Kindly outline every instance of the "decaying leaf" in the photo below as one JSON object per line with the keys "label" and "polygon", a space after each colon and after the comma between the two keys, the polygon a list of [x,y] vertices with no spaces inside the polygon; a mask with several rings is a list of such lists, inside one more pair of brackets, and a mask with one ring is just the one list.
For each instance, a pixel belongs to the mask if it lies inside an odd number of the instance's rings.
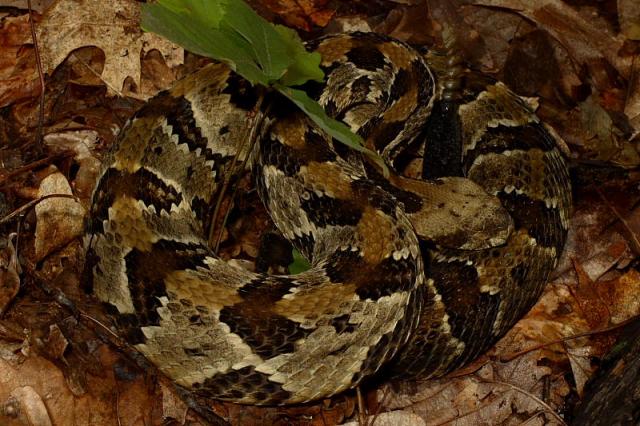
{"label": "decaying leaf", "polygon": [[[52,197],[42,201],[36,205],[36,218],[35,253],[37,260],[40,260],[55,250],[67,244],[73,239],[82,235],[84,231],[83,221],[85,212],[80,203],[68,197]],[[42,197],[55,194],[72,195],[71,189],[65,177],[60,173],[54,173],[41,181],[38,196]]]}
{"label": "decaying leaf", "polygon": [[[397,392],[384,388],[378,391],[378,398],[383,405],[383,412],[391,409],[408,411],[417,414],[428,424],[445,424],[452,423],[462,425],[493,424],[508,424],[509,419],[524,418],[539,416],[549,424],[560,424],[553,408],[561,403],[570,389],[561,377],[553,377],[551,368],[538,364],[537,357],[529,354],[507,364],[489,363],[472,375],[424,382],[412,387],[401,383]],[[546,382],[551,392],[546,402],[541,398]]]}
{"label": "decaying leaf", "polygon": [[[154,34],[143,33],[139,26],[140,4],[129,0],[102,1],[98,0],[83,0],[81,4],[72,0],[58,0],[44,13],[41,23],[38,27],[38,36],[41,41],[41,54],[45,71],[49,73],[63,61],[73,50],[87,46],[97,46],[105,52],[104,68],[100,74],[108,88],[110,94],[121,93],[125,78],[131,77],[138,88],[140,88],[140,57],[153,49],[160,51],[169,65],[177,65],[183,62],[183,49]],[[145,99],[153,94],[137,92],[130,95]]]}
{"label": "decaying leaf", "polygon": [[307,31],[310,31],[314,25],[324,27],[335,13],[334,9],[328,8],[328,0],[266,0],[259,3],[271,11],[282,17],[287,26],[293,27]]}
{"label": "decaying leaf", "polygon": [[547,31],[569,51],[571,56],[576,62],[587,65],[604,57],[621,75],[628,75],[631,64],[630,58],[620,57],[618,53],[622,46],[622,40],[616,37],[605,29],[594,25],[581,16],[578,12],[566,3],[559,0],[542,0],[538,1],[518,0],[483,0],[474,2],[474,4],[509,9],[533,21]]}
{"label": "decaying leaf", "polygon": [[[426,426],[427,424],[421,417],[416,414],[405,411],[390,411],[376,415],[372,415],[366,418],[367,424],[374,424],[377,426],[394,426],[398,425],[409,426]],[[344,423],[343,426],[359,426],[360,422],[352,421],[353,422]]]}
{"label": "decaying leaf", "polygon": [[579,118],[583,134],[585,147],[590,151],[586,155],[603,162],[608,162],[629,168],[635,167],[640,164],[640,156],[635,146],[624,138],[621,130],[614,125],[613,121],[607,112],[597,101],[593,95],[579,105]]}

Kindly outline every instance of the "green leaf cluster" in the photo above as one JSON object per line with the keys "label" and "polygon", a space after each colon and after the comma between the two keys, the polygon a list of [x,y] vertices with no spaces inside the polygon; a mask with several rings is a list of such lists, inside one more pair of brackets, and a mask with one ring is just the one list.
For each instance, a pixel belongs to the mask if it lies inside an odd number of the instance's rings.
{"label": "green leaf cluster", "polygon": [[273,25],[263,19],[241,0],[160,0],[156,3],[144,4],[142,11],[142,29],[159,34],[182,46],[189,51],[227,63],[233,69],[254,84],[258,83],[267,86],[277,81],[285,85],[301,84],[309,80],[322,81],[324,75],[319,66],[321,58],[319,54],[307,52],[295,32],[285,27]]}
{"label": "green leaf cluster", "polygon": [[325,75],[319,66],[321,58],[318,52],[307,52],[302,42],[294,30],[267,22],[241,0],[159,0],[155,3],[142,5],[142,28],[160,35],[182,46],[187,50],[228,64],[232,69],[252,83],[275,88],[296,104],[302,110],[321,128],[332,137],[354,149],[364,152],[371,157],[386,171],[383,161],[376,153],[365,148],[361,137],[355,134],[343,123],[330,118],[318,103],[301,90],[293,88],[310,80],[322,81]]}

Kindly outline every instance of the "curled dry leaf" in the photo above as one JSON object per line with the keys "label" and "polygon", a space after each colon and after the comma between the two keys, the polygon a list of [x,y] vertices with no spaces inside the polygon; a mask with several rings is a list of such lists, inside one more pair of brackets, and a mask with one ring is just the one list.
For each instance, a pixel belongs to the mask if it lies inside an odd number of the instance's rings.
{"label": "curled dry leaf", "polygon": [[[43,200],[35,206],[36,213],[35,254],[37,262],[55,250],[60,248],[68,243],[73,239],[82,235],[84,231],[83,221],[85,212],[80,203],[67,197],[53,197]],[[41,182],[38,193],[39,197],[55,194],[72,195],[71,189],[65,177],[60,173],[55,173],[48,176]]]}
{"label": "curled dry leaf", "polygon": [[71,131],[62,131],[45,135],[44,140],[45,145],[53,152],[56,153],[69,150],[75,153],[74,158],[79,167],[73,182],[75,193],[83,200],[88,200],[94,187],[97,176],[100,170],[101,163],[93,154],[93,150],[98,140],[98,132],[94,130],[75,130]]}
{"label": "curled dry leaf", "polygon": [[[59,0],[46,10],[38,27],[38,35],[41,41],[41,54],[45,71],[49,73],[64,60],[73,50],[87,46],[97,46],[105,52],[104,70],[100,73],[111,95],[121,93],[125,79],[130,76],[138,88],[141,89],[141,69],[140,56],[153,49],[160,51],[169,65],[181,64],[184,56],[183,49],[154,34],[142,32],[139,26],[140,18],[140,3],[130,0],[115,0],[111,1],[91,0]],[[145,100],[155,93],[140,92],[128,94]]]}
{"label": "curled dry leaf", "polygon": [[32,386],[23,386],[14,389],[11,393],[12,397],[19,402],[21,413],[24,413],[29,425],[40,426],[51,426],[52,422],[50,418],[42,398]]}

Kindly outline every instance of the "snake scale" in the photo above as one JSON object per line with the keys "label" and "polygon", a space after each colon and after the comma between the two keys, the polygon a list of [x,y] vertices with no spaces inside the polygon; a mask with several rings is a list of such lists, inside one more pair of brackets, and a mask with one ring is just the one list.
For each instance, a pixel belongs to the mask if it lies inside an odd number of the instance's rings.
{"label": "snake scale", "polygon": [[[336,143],[278,93],[266,93],[261,108],[264,117],[256,127],[257,143],[249,153],[240,148],[248,134],[248,111],[256,109],[259,90],[221,64],[211,64],[181,80],[145,104],[122,131],[114,148],[107,157],[93,196],[88,235],[85,289],[104,304],[121,336],[177,384],[201,396],[247,404],[293,404],[324,398],[356,386],[382,369],[399,376],[437,377],[473,359],[503,335],[536,301],[564,246],[571,203],[569,176],[554,135],[538,120],[529,104],[498,82],[472,78],[474,74],[431,54],[422,54],[401,42],[371,32],[329,36],[309,43],[309,48],[321,53],[326,82],[307,84],[305,88],[334,117],[346,123],[386,160],[392,170],[388,179],[358,153]],[[204,235],[211,208],[233,161],[248,159],[260,197],[279,231],[311,262],[311,269],[296,275],[273,275],[252,272],[223,261],[210,250]],[[415,180],[395,174],[411,149],[418,153],[443,152],[454,160],[452,166],[436,161],[423,175],[429,179]]]}

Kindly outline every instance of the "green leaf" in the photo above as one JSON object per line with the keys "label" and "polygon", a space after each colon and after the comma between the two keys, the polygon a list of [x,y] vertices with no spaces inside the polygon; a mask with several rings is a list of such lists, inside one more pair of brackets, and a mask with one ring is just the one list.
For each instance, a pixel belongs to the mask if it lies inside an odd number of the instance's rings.
{"label": "green leaf", "polygon": [[247,4],[240,0],[160,0],[156,3],[142,5],[142,29],[159,34],[182,46],[191,52],[227,63],[238,73],[254,84],[258,83],[268,86],[272,83],[281,80],[284,85],[299,85],[311,79],[321,81],[325,76],[319,66],[320,55],[306,51],[302,42],[295,31],[269,23],[252,10]]}
{"label": "green leaf", "polygon": [[292,263],[288,265],[289,274],[294,275],[308,270],[311,268],[311,264],[308,261],[295,247],[292,251],[293,259]]}
{"label": "green leaf", "polygon": [[363,141],[344,124],[329,117],[318,103],[307,96],[305,92],[289,87],[303,84],[310,80],[322,81],[325,75],[320,67],[321,56],[316,52],[307,52],[304,45],[295,31],[285,27],[273,25],[262,18],[241,0],[159,0],[155,3],[142,5],[142,29],[157,33],[182,46],[191,52],[227,63],[230,67],[253,84],[259,83],[267,87],[274,87],[296,104],[321,128],[338,141],[371,157],[387,175],[388,169],[379,155],[363,146]]}
{"label": "green leaf", "polygon": [[200,55],[210,57],[226,63],[234,70],[253,83],[268,85],[269,81],[257,63],[251,51],[251,46],[238,34],[233,30],[219,28],[225,15],[223,7],[227,4],[214,1],[210,4],[221,7],[212,7],[203,11],[199,4],[203,0],[162,0],[157,3],[143,5],[142,14],[142,28],[146,31],[152,31],[182,46],[187,50]]}
{"label": "green leaf", "polygon": [[348,126],[341,122],[329,117],[321,106],[307,95],[304,91],[281,85],[276,83],[274,87],[293,102],[315,122],[318,126],[332,137],[353,149],[362,152],[368,156],[381,168],[384,175],[388,176],[389,171],[383,159],[375,152],[365,147],[362,138],[358,135],[352,132]]}
{"label": "green leaf", "polygon": [[269,82],[275,81],[281,78],[292,63],[294,59],[288,55],[281,36],[272,25],[263,19],[242,1],[235,1],[233,7],[228,9],[221,27],[228,31],[233,31],[245,41],[255,61],[262,70]]}
{"label": "green leaf", "polygon": [[324,73],[320,67],[321,59],[321,55],[317,52],[308,52],[303,43],[296,32],[290,28],[279,25],[274,25],[275,29],[282,35],[282,40],[286,43],[287,54],[295,60],[289,67],[284,75],[280,78],[279,83],[285,86],[294,86],[303,84],[309,80],[314,80],[320,82],[324,81]]}

